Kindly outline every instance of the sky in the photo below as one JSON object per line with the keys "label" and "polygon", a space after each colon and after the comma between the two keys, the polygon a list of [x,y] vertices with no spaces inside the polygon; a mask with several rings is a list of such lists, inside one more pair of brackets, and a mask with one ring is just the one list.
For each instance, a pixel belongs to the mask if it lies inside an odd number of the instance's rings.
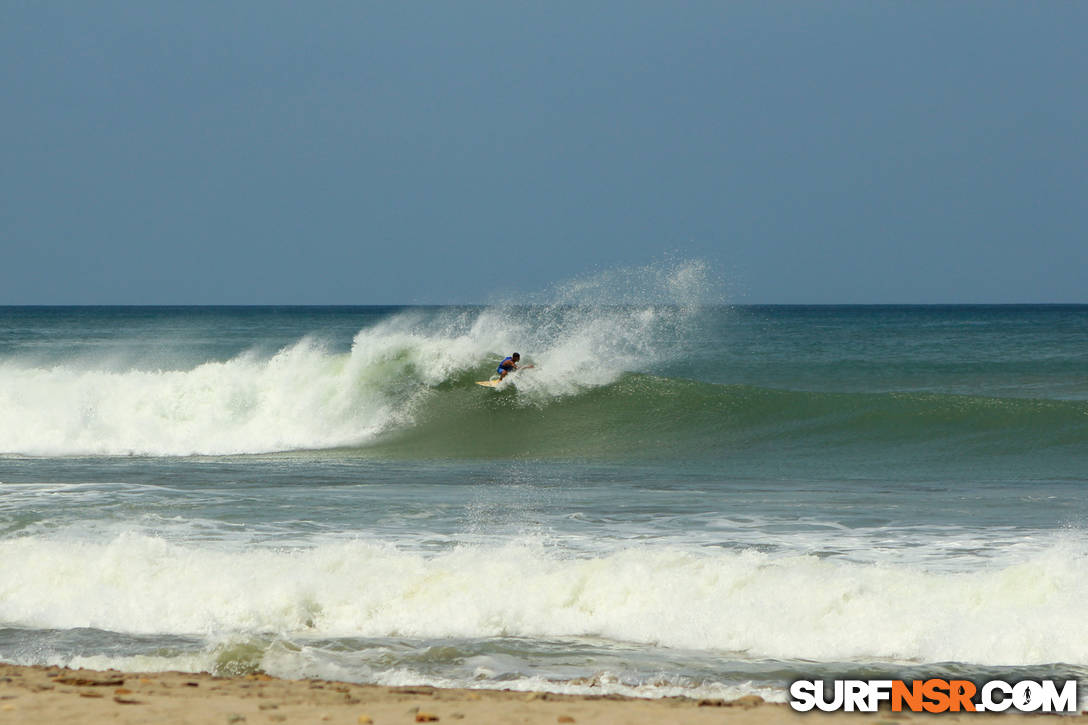
{"label": "sky", "polygon": [[570,279],[673,259],[699,259],[723,279],[731,303],[953,303],[1088,302],[1088,2],[727,1],[373,2],[191,1],[180,3],[5,0],[0,15],[0,304],[473,304],[537,291]]}

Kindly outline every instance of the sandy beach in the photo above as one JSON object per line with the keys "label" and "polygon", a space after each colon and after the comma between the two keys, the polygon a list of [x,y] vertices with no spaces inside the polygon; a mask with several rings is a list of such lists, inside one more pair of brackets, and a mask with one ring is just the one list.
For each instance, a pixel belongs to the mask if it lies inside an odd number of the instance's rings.
{"label": "sandy beach", "polygon": [[[34,666],[0,665],[0,723],[153,723],[176,724],[329,723],[343,725],[377,725],[414,722],[551,724],[556,723],[733,723],[749,725],[820,720],[824,722],[879,723],[937,717],[885,712],[874,714],[799,714],[783,704],[766,703],[756,696],[733,701],[668,698],[653,700],[621,697],[419,687],[388,687],[319,680],[283,680],[260,674],[234,678],[179,672],[129,673]],[[996,718],[1006,725],[1043,717],[1038,715],[962,714],[938,716],[945,721],[987,722]]]}

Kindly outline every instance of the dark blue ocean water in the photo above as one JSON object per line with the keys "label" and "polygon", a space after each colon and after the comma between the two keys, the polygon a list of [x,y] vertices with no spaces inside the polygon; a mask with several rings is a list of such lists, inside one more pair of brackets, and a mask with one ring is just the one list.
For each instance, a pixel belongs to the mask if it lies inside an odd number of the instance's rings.
{"label": "dark blue ocean water", "polygon": [[[0,308],[0,660],[144,670],[183,669],[330,677],[361,681],[704,696],[756,692],[781,699],[784,684],[800,676],[854,673],[1081,674],[1088,662],[1084,621],[1088,464],[1088,306],[756,307],[563,299],[561,304],[450,308]],[[514,349],[531,365],[495,391],[473,385]]]}

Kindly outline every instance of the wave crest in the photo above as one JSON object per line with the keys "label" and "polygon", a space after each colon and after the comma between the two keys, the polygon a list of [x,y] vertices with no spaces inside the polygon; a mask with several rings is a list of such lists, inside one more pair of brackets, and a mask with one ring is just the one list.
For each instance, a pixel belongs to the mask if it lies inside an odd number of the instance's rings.
{"label": "wave crest", "polygon": [[113,369],[103,362],[44,365],[11,359],[0,362],[0,453],[31,455],[224,455],[363,446],[389,431],[408,428],[450,390],[472,391],[477,398],[456,402],[471,406],[482,392],[471,383],[487,377],[501,358],[516,349],[537,367],[520,375],[514,386],[536,404],[615,381],[626,371],[642,369],[671,354],[678,324],[689,313],[677,307],[562,307],[403,312],[356,333],[349,352],[337,352],[316,338],[305,338],[270,355],[249,352],[224,361],[208,361],[183,370]]}

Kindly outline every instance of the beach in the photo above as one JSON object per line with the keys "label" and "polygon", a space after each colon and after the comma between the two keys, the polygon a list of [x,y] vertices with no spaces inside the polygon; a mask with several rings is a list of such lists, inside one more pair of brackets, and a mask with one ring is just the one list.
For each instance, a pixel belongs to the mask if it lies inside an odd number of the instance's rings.
{"label": "beach", "polygon": [[[778,723],[889,723],[923,719],[930,721],[937,716],[883,711],[875,713],[796,713],[783,703],[765,703],[756,695],[731,700],[682,698],[641,699],[612,695],[580,695],[418,686],[388,687],[321,680],[284,680],[261,674],[230,678],[215,677],[205,673],[158,672],[132,673],[34,666],[0,665],[0,723],[45,723],[159,723],[163,725],[189,725],[247,723],[329,723],[333,725],[376,725],[423,722],[521,724],[585,723],[646,725],[668,723],[734,723],[738,725],[772,725]],[[1008,725],[1039,721],[1040,715],[960,713],[939,716],[942,722],[1000,723]]]}
{"label": "beach", "polygon": [[260,674],[231,678],[180,672],[138,673],[1,665],[0,670],[0,722],[43,723],[269,723],[330,723],[347,725],[426,722],[501,723],[702,723],[721,722],[726,710],[730,720],[743,723],[768,723],[798,718],[783,705],[765,705],[753,697],[736,701],[677,698],[652,700],[611,696],[565,695],[494,690],[445,689],[424,686],[386,687],[319,680],[283,680]]}

